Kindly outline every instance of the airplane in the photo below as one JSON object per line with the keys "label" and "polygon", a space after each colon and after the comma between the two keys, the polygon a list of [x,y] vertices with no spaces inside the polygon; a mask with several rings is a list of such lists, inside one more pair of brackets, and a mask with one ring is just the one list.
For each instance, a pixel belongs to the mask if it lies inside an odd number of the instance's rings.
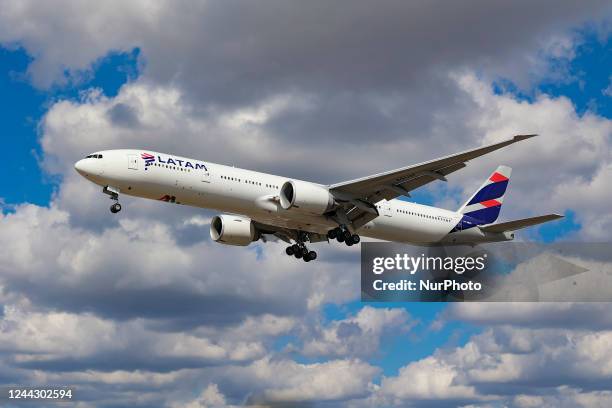
{"label": "airplane", "polygon": [[286,254],[309,262],[317,258],[317,253],[309,249],[306,244],[336,240],[349,246],[359,243],[362,235],[370,238],[426,246],[451,245],[476,245],[482,243],[512,241],[517,230],[562,218],[560,214],[551,214],[496,224],[511,173],[510,167],[500,165],[463,206],[455,211],[395,199],[401,196],[409,197],[412,190],[435,181],[447,181],[448,175],[465,167],[468,161],[537,135],[516,135],[511,139],[421,163],[353,180],[327,185],[242,169],[148,150],[128,149],[99,151],[88,155],[74,164],[76,171],[90,181],[101,186],[103,191],[114,201],[110,208],[112,214],[120,211],[119,195],[124,194],[172,203],[216,210],[224,213],[211,218],[210,235],[215,242],[231,245],[246,246],[255,241],[275,237],[288,243]]}

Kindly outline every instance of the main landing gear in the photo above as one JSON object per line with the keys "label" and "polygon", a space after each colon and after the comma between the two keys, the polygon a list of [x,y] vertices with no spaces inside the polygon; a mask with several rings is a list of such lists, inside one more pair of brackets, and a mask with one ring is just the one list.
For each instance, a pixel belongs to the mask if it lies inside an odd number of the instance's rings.
{"label": "main landing gear", "polygon": [[110,206],[110,210],[113,214],[117,213],[122,210],[121,209],[121,205],[118,201],[119,194],[119,190],[114,188],[110,186],[105,186],[103,189],[103,193],[107,194],[109,195],[111,200],[115,201],[115,203]]}
{"label": "main landing gear", "polygon": [[297,241],[296,239],[296,244],[291,245],[286,248],[286,254],[289,256],[293,256],[298,259],[302,259],[306,262],[314,261],[317,257],[317,253],[314,251],[310,251],[305,245],[304,241],[308,240],[307,234],[299,233]]}
{"label": "main landing gear", "polygon": [[335,239],[339,242],[344,242],[347,246],[351,246],[360,242],[360,235],[351,233],[345,225],[340,226],[328,231],[327,236],[330,239]]}

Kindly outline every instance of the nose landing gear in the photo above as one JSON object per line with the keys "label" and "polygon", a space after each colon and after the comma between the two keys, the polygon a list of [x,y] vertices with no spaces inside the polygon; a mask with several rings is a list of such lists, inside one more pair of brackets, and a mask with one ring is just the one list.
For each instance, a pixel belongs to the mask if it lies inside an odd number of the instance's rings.
{"label": "nose landing gear", "polygon": [[360,242],[360,235],[351,233],[345,225],[340,226],[328,231],[327,236],[330,239],[335,239],[339,242],[344,242],[347,246],[351,246]]}
{"label": "nose landing gear", "polygon": [[119,190],[110,186],[105,186],[103,189],[103,193],[109,195],[111,200],[115,201],[115,203],[110,206],[110,210],[113,214],[117,213],[122,210],[121,209],[121,205],[118,201],[119,195]]}
{"label": "nose landing gear", "polygon": [[111,213],[116,213],[120,211],[121,211],[121,206],[118,202],[111,205],[110,208]]}

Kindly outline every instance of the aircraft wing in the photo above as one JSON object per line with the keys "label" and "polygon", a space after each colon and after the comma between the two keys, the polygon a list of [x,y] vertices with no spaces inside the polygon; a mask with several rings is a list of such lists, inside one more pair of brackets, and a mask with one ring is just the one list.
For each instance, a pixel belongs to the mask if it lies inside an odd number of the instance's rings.
{"label": "aircraft wing", "polygon": [[492,144],[425,162],[361,178],[335,184],[329,186],[331,193],[340,200],[347,203],[347,216],[357,229],[378,216],[374,204],[384,199],[389,200],[402,195],[409,196],[410,191],[436,180],[446,181],[446,176],[466,166],[466,162],[514,143],[536,136],[534,133],[530,135],[517,135],[505,141]]}
{"label": "aircraft wing", "polygon": [[[279,227],[264,223],[259,221],[253,220],[258,231],[262,234],[261,238],[263,242],[267,242],[268,240],[267,236],[271,236],[273,240],[279,239],[290,244],[292,240],[298,240],[298,231],[294,229]],[[313,243],[322,242],[328,242],[328,239],[326,235],[310,232],[309,233],[309,242]]]}

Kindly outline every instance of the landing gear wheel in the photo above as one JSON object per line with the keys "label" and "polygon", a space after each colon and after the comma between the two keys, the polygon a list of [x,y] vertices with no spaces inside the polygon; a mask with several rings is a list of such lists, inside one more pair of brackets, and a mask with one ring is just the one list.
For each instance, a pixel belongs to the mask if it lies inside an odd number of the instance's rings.
{"label": "landing gear wheel", "polygon": [[336,238],[338,234],[337,233],[337,228],[336,230],[335,228],[328,231],[327,236],[330,239],[334,239]]}
{"label": "landing gear wheel", "polygon": [[337,237],[337,241],[341,243],[345,241],[344,235],[343,234],[339,234]]}
{"label": "landing gear wheel", "polygon": [[308,254],[304,256],[303,255],[303,260],[306,262],[310,262],[312,260]]}
{"label": "landing gear wheel", "polygon": [[345,230],[343,231],[344,239],[345,241],[349,241],[351,239],[352,235],[350,231],[349,230]]}
{"label": "landing gear wheel", "polygon": [[309,259],[311,260],[315,260],[317,257],[317,253],[314,251],[310,251],[308,254]]}
{"label": "landing gear wheel", "polygon": [[298,251],[294,253],[295,258],[299,259],[302,258],[303,255],[301,251]]}
{"label": "landing gear wheel", "polygon": [[350,247],[350,246],[354,245],[353,244],[352,240],[349,240],[345,241],[346,245]]}
{"label": "landing gear wheel", "polygon": [[121,205],[118,203],[114,203],[110,208],[111,213],[119,213],[117,212],[121,211]]}
{"label": "landing gear wheel", "polygon": [[302,254],[303,257],[307,257],[309,253],[308,249],[306,247],[302,247],[304,248],[301,248]]}
{"label": "landing gear wheel", "polygon": [[290,256],[294,255],[294,250],[292,246],[288,246],[286,249],[286,254]]}
{"label": "landing gear wheel", "polygon": [[360,242],[360,238],[359,235],[355,234],[353,234],[351,238],[352,239],[352,243],[354,244],[358,244]]}

